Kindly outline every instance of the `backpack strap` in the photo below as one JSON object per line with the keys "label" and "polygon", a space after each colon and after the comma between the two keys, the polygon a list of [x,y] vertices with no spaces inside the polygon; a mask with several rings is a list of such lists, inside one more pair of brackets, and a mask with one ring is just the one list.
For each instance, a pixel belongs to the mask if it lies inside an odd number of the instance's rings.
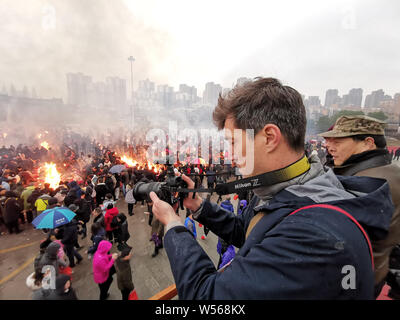
{"label": "backpack strap", "polygon": [[356,225],[362,233],[367,242],[369,249],[370,252],[372,269],[374,270],[374,262],[372,246],[369,238],[365,230],[364,229],[356,219],[350,214],[346,211],[338,207],[326,204],[314,204],[316,205],[311,205],[300,208],[289,214],[288,216],[290,216],[297,213],[302,210],[313,208],[323,208],[332,210],[343,214],[347,217],[354,223],[356,224]]}
{"label": "backpack strap", "polygon": [[245,239],[247,239],[249,235],[258,222],[263,218],[266,214],[262,212],[260,212],[253,216],[253,217],[250,221],[249,225],[246,232]]}

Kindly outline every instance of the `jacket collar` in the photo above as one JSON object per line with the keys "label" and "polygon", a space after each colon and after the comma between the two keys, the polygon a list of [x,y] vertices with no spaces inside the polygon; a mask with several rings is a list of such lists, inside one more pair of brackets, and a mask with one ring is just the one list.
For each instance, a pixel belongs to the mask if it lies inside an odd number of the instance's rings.
{"label": "jacket collar", "polygon": [[353,175],[361,171],[372,168],[386,165],[391,164],[391,157],[387,149],[376,149],[374,150],[366,151],[359,154],[353,155],[348,159],[340,166],[334,166],[333,169],[336,174],[343,175]]}

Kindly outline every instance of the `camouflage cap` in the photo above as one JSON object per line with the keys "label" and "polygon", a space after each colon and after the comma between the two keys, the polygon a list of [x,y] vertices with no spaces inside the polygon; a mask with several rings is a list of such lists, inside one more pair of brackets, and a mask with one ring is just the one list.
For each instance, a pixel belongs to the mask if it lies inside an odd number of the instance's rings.
{"label": "camouflage cap", "polygon": [[359,115],[355,116],[342,116],[338,118],[332,130],[318,134],[319,136],[326,137],[347,137],[351,136],[368,134],[375,135],[384,135],[384,130],[385,122],[374,118],[363,115]]}

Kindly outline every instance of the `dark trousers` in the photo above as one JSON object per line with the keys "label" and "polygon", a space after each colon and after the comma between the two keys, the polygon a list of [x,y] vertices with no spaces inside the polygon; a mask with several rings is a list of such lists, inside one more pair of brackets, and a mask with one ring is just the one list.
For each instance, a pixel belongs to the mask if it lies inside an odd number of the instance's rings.
{"label": "dark trousers", "polygon": [[106,233],[109,240],[110,241],[114,240],[113,239],[113,231],[107,231]]}
{"label": "dark trousers", "polygon": [[121,238],[120,234],[120,230],[119,229],[115,229],[111,231],[107,231],[106,234],[109,240],[109,241],[113,241],[114,240],[118,242],[121,242],[120,238]]}
{"label": "dark trousers", "polygon": [[83,259],[81,255],[75,250],[74,245],[75,244],[65,244],[64,247],[66,254],[68,257],[69,261],[69,265],[70,267],[74,267],[75,266],[75,262],[74,258],[76,257],[78,260],[79,261]]}
{"label": "dark trousers", "polygon": [[[208,182],[207,185],[208,185],[208,189],[213,189],[214,187],[214,182]],[[212,191],[211,196],[213,193]]]}
{"label": "dark trousers", "polygon": [[8,231],[10,234],[13,233],[14,228],[15,230],[15,232],[18,233],[20,232],[19,227],[18,220],[14,220],[16,221],[10,222],[6,224]]}
{"label": "dark trousers", "polygon": [[31,223],[33,220],[33,214],[32,210],[30,210],[26,212],[26,215],[28,223]]}
{"label": "dark trousers", "polygon": [[25,215],[21,212],[19,215],[20,220],[21,218],[21,223],[24,224],[25,222]]}
{"label": "dark trousers", "polygon": [[116,271],[114,266],[112,266],[109,272],[109,274],[108,278],[104,283],[98,284],[98,285],[100,289],[100,300],[105,300],[107,299],[108,291],[113,281],[113,275]]}
{"label": "dark trousers", "polygon": [[129,300],[129,295],[131,291],[132,290],[126,289],[122,289],[124,290],[120,290],[122,295],[122,300]]}
{"label": "dark trousers", "polygon": [[134,205],[133,203],[128,203],[128,213],[131,217],[133,215],[133,211]]}
{"label": "dark trousers", "polygon": [[84,224],[83,222],[81,231],[85,238],[87,235],[87,227],[85,222]]}
{"label": "dark trousers", "polygon": [[148,225],[151,226],[152,224],[153,217],[153,213],[150,212],[149,217]]}

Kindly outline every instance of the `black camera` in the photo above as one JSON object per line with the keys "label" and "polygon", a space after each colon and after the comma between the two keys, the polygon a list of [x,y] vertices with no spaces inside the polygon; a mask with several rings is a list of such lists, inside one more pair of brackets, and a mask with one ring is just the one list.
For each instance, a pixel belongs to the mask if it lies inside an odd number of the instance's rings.
{"label": "black camera", "polygon": [[166,181],[164,182],[139,182],[134,186],[133,194],[134,198],[138,201],[151,201],[149,194],[154,191],[161,200],[165,201],[171,205],[173,205],[179,201],[181,202],[181,207],[183,210],[183,200],[188,194],[178,191],[181,189],[187,188],[187,183],[180,177],[175,176],[174,169],[172,165],[168,165]]}

